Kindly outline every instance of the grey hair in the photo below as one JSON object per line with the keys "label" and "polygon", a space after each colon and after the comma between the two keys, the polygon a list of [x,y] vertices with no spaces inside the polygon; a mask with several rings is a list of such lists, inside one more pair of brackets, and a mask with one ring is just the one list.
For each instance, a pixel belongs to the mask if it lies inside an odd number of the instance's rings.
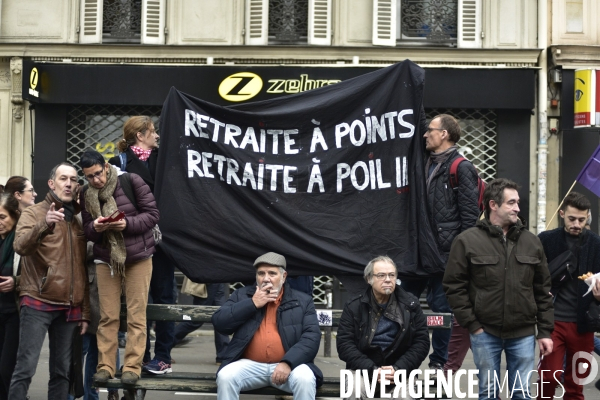
{"label": "grey hair", "polygon": [[365,281],[369,284],[371,284],[371,282],[370,281],[373,275],[374,264],[377,262],[385,262],[390,264],[393,265],[397,274],[397,266],[393,260],[390,257],[386,256],[377,256],[369,262],[366,266],[364,270],[364,277]]}

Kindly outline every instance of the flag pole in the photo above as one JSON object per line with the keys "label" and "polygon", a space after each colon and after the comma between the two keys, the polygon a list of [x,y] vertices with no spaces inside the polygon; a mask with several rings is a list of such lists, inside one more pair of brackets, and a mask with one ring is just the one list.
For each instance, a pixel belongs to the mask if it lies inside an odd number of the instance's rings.
{"label": "flag pole", "polygon": [[545,230],[547,230],[549,226],[552,222],[558,211],[561,207],[563,203],[565,198],[569,195],[572,190],[577,182],[577,180],[575,180],[562,200],[558,207],[554,213],[552,217],[546,226]]}

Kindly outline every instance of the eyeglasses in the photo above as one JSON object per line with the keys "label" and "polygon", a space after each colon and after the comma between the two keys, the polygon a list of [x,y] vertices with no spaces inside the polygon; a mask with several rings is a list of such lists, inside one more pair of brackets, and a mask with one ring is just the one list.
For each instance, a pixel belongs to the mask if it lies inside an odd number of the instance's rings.
{"label": "eyeglasses", "polygon": [[85,177],[88,181],[92,181],[97,178],[100,178],[104,172],[104,169],[101,170],[93,174],[87,175]]}
{"label": "eyeglasses", "polygon": [[441,130],[441,131],[445,129],[441,128],[431,128],[429,126],[426,132],[429,132],[433,130]]}
{"label": "eyeglasses", "polygon": [[397,276],[396,273],[390,273],[386,274],[384,273],[381,273],[373,275],[376,279],[381,281],[386,279],[386,277],[390,279],[391,280],[395,280],[396,276]]}
{"label": "eyeglasses", "polygon": [[19,192],[22,192],[20,193],[31,192],[33,194],[35,191],[33,187],[29,189],[25,189]]}

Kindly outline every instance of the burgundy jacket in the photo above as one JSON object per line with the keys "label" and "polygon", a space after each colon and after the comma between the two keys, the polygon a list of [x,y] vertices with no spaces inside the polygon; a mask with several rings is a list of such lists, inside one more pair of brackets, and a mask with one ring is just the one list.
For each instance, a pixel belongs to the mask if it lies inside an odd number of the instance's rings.
{"label": "burgundy jacket", "polygon": [[[127,253],[126,264],[135,263],[149,258],[155,251],[155,244],[152,229],[158,222],[159,214],[154,197],[150,189],[138,175],[130,173],[132,186],[137,202],[137,209],[128,199],[118,181],[113,195],[118,209],[125,213],[126,228],[122,231]],[[85,235],[88,240],[94,242],[93,250],[95,259],[100,259],[110,265],[110,247],[104,244],[104,234],[95,231],[91,214],[85,209],[85,192],[81,191],[80,202]]]}

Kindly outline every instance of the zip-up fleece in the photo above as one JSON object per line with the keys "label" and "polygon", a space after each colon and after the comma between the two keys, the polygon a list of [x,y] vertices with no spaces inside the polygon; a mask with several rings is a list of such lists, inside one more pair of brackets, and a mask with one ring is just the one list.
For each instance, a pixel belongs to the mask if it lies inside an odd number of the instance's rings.
{"label": "zip-up fleece", "polygon": [[551,281],[543,248],[539,239],[524,228],[520,221],[511,227],[505,236],[501,228],[493,225],[486,219],[477,222],[476,226],[460,234],[453,243],[443,281],[444,289],[458,323],[473,333],[480,328],[493,335],[505,339],[522,337],[535,334],[535,329],[537,324],[537,338],[550,338],[554,323],[552,299],[550,293]]}
{"label": "zip-up fleece", "polygon": [[47,226],[45,218],[51,204],[55,202],[55,209],[58,210],[64,206],[49,193],[43,201],[24,209],[17,225],[14,246],[15,251],[22,256],[21,261],[21,276],[18,289],[21,297],[26,295],[46,303],[63,305],[82,306],[83,319],[90,320],[89,297],[89,287],[85,265],[86,255],[86,242],[81,223],[79,219],[74,216],[80,212],[79,205],[74,201],[74,215],[70,223],[63,221],[56,223],[52,230]]}

